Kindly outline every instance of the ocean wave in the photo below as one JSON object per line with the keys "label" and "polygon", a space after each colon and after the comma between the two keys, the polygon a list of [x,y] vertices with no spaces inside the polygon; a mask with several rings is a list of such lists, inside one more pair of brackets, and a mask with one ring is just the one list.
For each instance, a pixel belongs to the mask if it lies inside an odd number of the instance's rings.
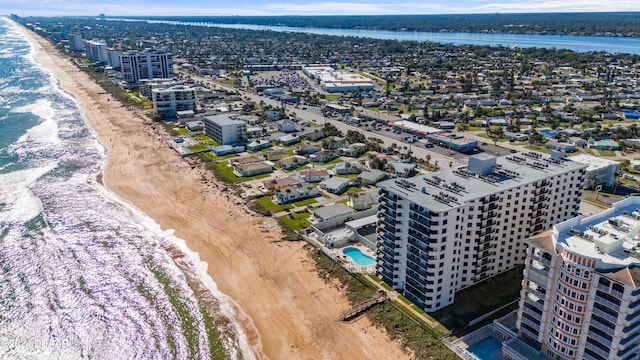
{"label": "ocean wave", "polygon": [[43,206],[39,198],[33,194],[30,188],[38,179],[56,167],[55,163],[49,165],[37,168],[26,169],[5,174],[0,174],[0,203],[1,207],[0,216],[0,223],[23,223],[28,221],[39,215],[43,211]]}
{"label": "ocean wave", "polygon": [[[39,119],[3,151],[19,156],[17,162],[21,169],[0,174],[0,314],[0,358],[79,358],[185,358],[254,359],[253,352],[240,324],[248,322],[233,301],[222,293],[207,272],[207,265],[171,230],[164,230],[149,216],[96,182],[105,162],[105,150],[84,122],[78,100],[60,88],[58,80],[35,62],[33,50],[20,49],[10,65],[20,68],[15,73],[29,74],[29,81],[8,81],[9,94],[0,93],[6,102],[13,105],[8,115]],[[7,30],[0,38],[22,37],[20,31]],[[18,345],[6,348],[1,345],[14,341]],[[12,29],[14,25],[8,27],[0,20],[0,28]],[[24,40],[18,40],[14,46],[24,46]],[[7,126],[8,121],[0,121],[0,127]]]}

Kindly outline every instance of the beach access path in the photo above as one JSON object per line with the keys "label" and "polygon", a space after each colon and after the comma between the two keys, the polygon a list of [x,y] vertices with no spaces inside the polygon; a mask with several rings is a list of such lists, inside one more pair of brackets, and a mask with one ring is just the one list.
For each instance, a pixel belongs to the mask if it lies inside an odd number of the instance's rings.
{"label": "beach access path", "polygon": [[[79,100],[85,118],[107,151],[107,160],[103,179],[105,186],[149,215],[164,229],[174,229],[177,235],[208,264],[208,273],[215,281],[220,291],[232,298],[236,313],[256,359],[407,359],[411,356],[402,351],[398,342],[391,341],[385,332],[373,326],[365,316],[352,323],[338,322],[339,314],[351,305],[335,282],[329,285],[317,275],[313,261],[309,256],[311,249],[302,242],[282,242],[280,232],[260,232],[262,223],[274,223],[274,219],[261,217],[251,213],[242,205],[236,205],[237,199],[225,192],[201,166],[191,166],[166,145],[166,134],[159,124],[152,123],[136,110],[128,110],[108,94],[46,40],[19,26],[36,50],[36,60],[60,80],[61,86]],[[182,255],[175,249],[166,249],[177,257]]]}

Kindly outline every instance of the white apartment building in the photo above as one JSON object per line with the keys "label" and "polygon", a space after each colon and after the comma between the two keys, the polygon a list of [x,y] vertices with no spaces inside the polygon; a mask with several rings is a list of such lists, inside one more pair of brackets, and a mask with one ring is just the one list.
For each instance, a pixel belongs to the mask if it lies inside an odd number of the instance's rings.
{"label": "white apartment building", "polygon": [[108,65],[112,67],[113,69],[117,70],[121,69],[121,61],[122,51],[120,50],[115,49],[107,48],[107,61]]}
{"label": "white apartment building", "polygon": [[154,114],[166,117],[175,117],[179,111],[196,111],[197,107],[196,88],[183,85],[178,85],[167,88],[152,90],[152,98],[154,110]]}
{"label": "white apartment building", "polygon": [[86,58],[90,60],[95,63],[108,63],[107,49],[107,45],[105,40],[100,40],[94,39],[92,40],[85,40],[84,44],[85,46],[85,52]]}
{"label": "white apartment building", "polygon": [[453,303],[456,292],[490,277],[508,270],[525,261],[525,238],[549,229],[552,225],[573,217],[578,213],[586,165],[564,159],[558,152],[551,157],[536,152],[530,152],[497,158],[486,154],[470,156],[468,166],[405,179],[395,179],[379,183],[376,274],[383,280],[426,311],[435,311]]}
{"label": "white apartment building", "polygon": [[69,34],[68,37],[69,50],[72,52],[80,52],[84,50],[84,45],[82,36],[79,34]]}
{"label": "white apartment building", "polygon": [[526,240],[528,247],[517,324],[519,337],[503,343],[503,354],[510,359],[526,360],[533,357],[551,359],[624,360],[640,360],[640,197],[631,197],[618,202],[610,209],[587,218],[576,217],[555,225],[552,230]]}
{"label": "white apartment building", "polygon": [[571,157],[572,160],[583,163],[588,165],[585,180],[584,189],[592,189],[598,185],[603,185],[609,187],[613,187],[616,180],[616,175],[620,172],[621,166],[620,162],[604,158],[586,154],[579,154]]}
{"label": "white apartment building", "polygon": [[142,79],[173,78],[173,63],[171,57],[162,50],[151,51],[145,50],[141,52],[131,51],[122,54],[121,59],[121,68],[125,82],[132,86],[137,86],[139,81]]}
{"label": "white apartment building", "polygon": [[161,78],[156,79],[140,79],[138,83],[138,90],[141,95],[149,99],[152,99],[152,90],[166,88],[178,85],[184,85],[187,83],[183,80],[178,80],[171,78],[167,79]]}
{"label": "white apartment building", "polygon": [[221,145],[227,145],[244,144],[247,140],[247,126],[245,121],[237,120],[234,115],[224,114],[204,117],[205,131],[206,135],[218,142]]}

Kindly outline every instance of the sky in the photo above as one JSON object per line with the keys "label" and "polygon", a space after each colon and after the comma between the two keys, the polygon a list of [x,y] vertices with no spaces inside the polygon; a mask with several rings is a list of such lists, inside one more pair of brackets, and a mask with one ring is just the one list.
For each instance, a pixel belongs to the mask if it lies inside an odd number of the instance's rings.
{"label": "sky", "polygon": [[80,16],[104,14],[110,16],[136,15],[141,16],[174,15],[222,16],[245,15],[250,16],[289,15],[365,15],[388,14],[460,14],[483,13],[519,13],[640,11],[640,0],[455,0],[353,0],[345,1],[327,0],[208,0],[46,0],[0,0],[0,14],[16,14],[20,16]]}

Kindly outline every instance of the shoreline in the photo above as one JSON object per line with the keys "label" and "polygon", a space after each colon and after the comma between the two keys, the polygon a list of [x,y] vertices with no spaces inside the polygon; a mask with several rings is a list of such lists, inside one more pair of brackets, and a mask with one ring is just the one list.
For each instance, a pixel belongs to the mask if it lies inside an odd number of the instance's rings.
{"label": "shoreline", "polygon": [[198,165],[194,166],[181,158],[163,142],[166,135],[160,125],[147,120],[138,110],[128,110],[61,54],[50,42],[17,24],[18,29],[29,39],[37,62],[52,73],[64,90],[74,95],[80,105],[84,119],[106,151],[106,162],[102,174],[96,175],[96,181],[152,218],[164,229],[174,229],[176,236],[184,240],[188,248],[199,255],[201,261],[207,264],[207,272],[222,293],[231,299],[237,313],[247,318],[235,319],[242,326],[256,357],[262,359],[296,358],[313,359],[353,359],[380,358],[409,359],[397,342],[390,340],[387,334],[374,326],[365,316],[349,324],[337,321],[339,313],[350,306],[344,294],[333,284],[326,284],[316,272],[304,242],[281,242],[279,231],[264,234],[259,226],[264,222],[275,223],[274,219],[253,214],[244,207],[235,204],[234,197],[224,193],[211,174]]}

